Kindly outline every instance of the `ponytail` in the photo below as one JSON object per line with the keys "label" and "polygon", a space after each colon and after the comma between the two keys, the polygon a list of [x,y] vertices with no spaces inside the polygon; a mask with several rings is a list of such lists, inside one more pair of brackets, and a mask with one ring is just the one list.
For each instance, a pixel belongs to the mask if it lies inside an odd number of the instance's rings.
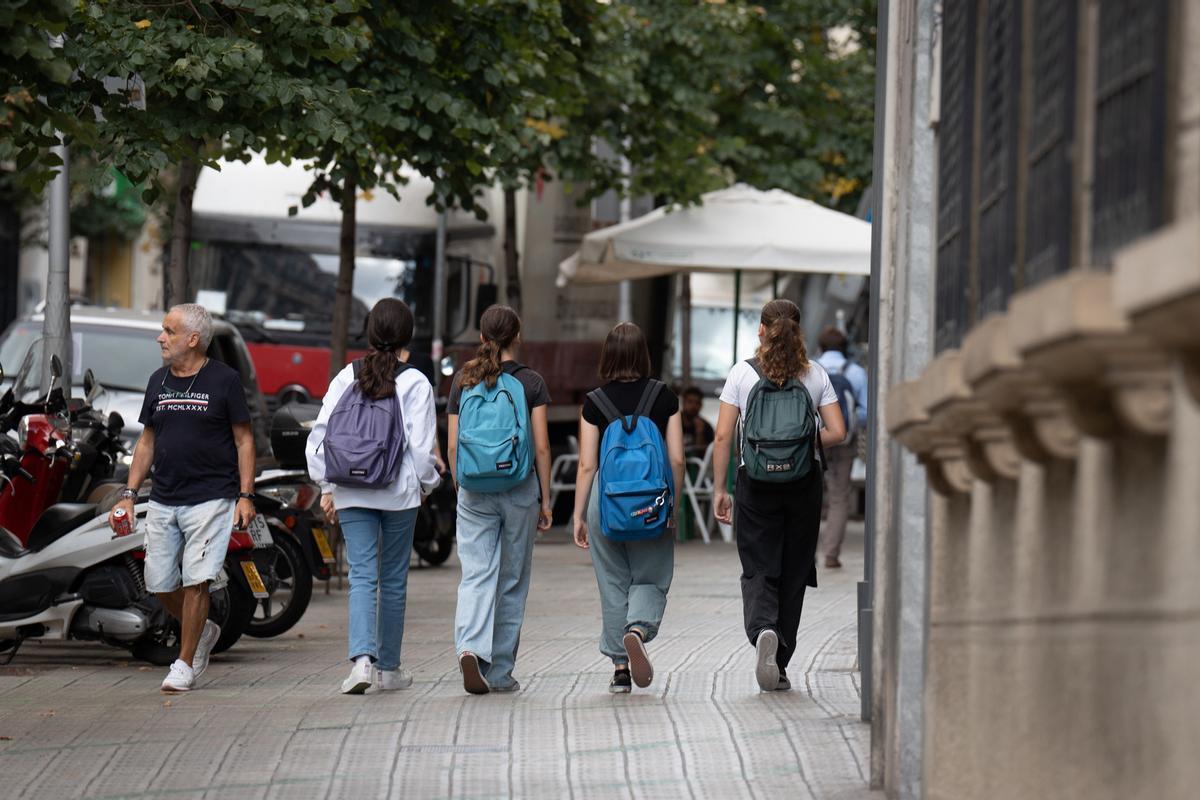
{"label": "ponytail", "polygon": [[756,354],[764,375],[777,384],[783,384],[788,380],[806,373],[810,366],[800,322],[800,310],[792,301],[777,298],[764,306],[760,320],[765,329]]}
{"label": "ponytail", "polygon": [[468,389],[483,382],[489,388],[494,387],[502,369],[502,352],[510,347],[520,333],[521,323],[520,318],[512,308],[505,306],[492,306],[485,311],[480,319],[480,329],[482,340],[475,358],[465,364],[459,374],[459,384],[462,389]]}
{"label": "ponytail", "polygon": [[395,352],[407,346],[411,341],[414,328],[414,318],[412,312],[404,302],[394,298],[383,298],[372,308],[367,321],[367,337],[372,350],[363,360],[357,379],[360,391],[366,396],[376,400],[381,400],[394,395],[398,361]]}

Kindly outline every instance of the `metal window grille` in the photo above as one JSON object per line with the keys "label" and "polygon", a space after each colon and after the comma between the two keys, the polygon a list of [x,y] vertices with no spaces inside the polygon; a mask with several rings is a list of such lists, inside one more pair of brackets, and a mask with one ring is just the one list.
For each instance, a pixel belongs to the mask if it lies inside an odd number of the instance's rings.
{"label": "metal window grille", "polygon": [[1021,0],[988,0],[983,21],[984,38],[981,51],[982,86],[979,215],[979,317],[1004,309],[1014,289],[1016,268],[1016,190],[1021,52]]}
{"label": "metal window grille", "polygon": [[939,351],[958,345],[969,322],[969,242],[972,189],[972,134],[973,128],[976,0],[945,0],[943,6],[941,90],[941,116],[938,135],[938,187],[935,322],[935,348]]}
{"label": "metal window grille", "polygon": [[1099,8],[1094,170],[1095,174],[1092,203],[1093,262],[1107,266],[1115,249],[1163,223],[1166,110],[1166,41],[1169,0],[1101,0]]}
{"label": "metal window grille", "polygon": [[1026,253],[1024,271],[1025,285],[1032,285],[1064,272],[1069,268],[1072,218],[1072,166],[1070,153],[1075,132],[1076,61],[1078,16],[1078,0],[1035,0],[1033,8],[1033,43],[1032,109],[1027,159],[1028,177],[1026,188]]}

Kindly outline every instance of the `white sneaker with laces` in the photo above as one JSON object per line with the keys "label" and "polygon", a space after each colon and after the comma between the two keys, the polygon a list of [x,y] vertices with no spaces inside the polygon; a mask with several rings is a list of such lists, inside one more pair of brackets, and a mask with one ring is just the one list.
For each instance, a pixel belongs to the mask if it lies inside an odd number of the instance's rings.
{"label": "white sneaker with laces", "polygon": [[221,627],[211,620],[206,620],[192,661],[193,679],[198,680],[208,666],[212,650],[221,635]]}
{"label": "white sneaker with laces", "polygon": [[368,656],[361,656],[355,661],[348,678],[343,681],[341,688],[342,694],[363,694],[371,686],[374,669]]}
{"label": "white sneaker with laces", "polygon": [[165,693],[180,693],[189,691],[193,688],[195,676],[192,667],[182,660],[176,659],[171,666],[168,674],[161,684],[161,691]]}
{"label": "white sneaker with laces", "polygon": [[376,670],[376,678],[375,682],[376,688],[382,691],[389,691],[406,689],[411,687],[413,683],[413,676],[408,670],[401,668],[394,670]]}

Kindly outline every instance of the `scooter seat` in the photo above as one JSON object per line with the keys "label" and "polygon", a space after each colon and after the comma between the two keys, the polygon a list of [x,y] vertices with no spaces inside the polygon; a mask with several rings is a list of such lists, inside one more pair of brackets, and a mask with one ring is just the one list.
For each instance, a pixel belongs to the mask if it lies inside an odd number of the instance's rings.
{"label": "scooter seat", "polygon": [[18,538],[5,528],[0,527],[0,557],[11,558],[18,558],[28,553]]}
{"label": "scooter seat", "polygon": [[40,515],[30,535],[28,549],[35,552],[42,550],[96,516],[97,506],[93,504],[67,503],[60,503],[50,507]]}

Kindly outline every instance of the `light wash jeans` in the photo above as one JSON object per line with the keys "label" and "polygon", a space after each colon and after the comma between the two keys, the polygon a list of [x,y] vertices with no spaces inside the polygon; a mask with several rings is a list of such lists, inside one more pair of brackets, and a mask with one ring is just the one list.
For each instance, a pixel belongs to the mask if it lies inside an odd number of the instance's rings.
{"label": "light wash jeans", "polygon": [[629,662],[621,639],[634,626],[644,632],[647,643],[656,637],[664,614],[667,596],[673,577],[674,555],[674,529],[669,529],[656,538],[636,541],[615,541],[607,537],[601,529],[599,515],[599,478],[593,484],[587,512],[589,548],[600,593],[602,617],[600,651],[617,665]]}
{"label": "light wash jeans", "polygon": [[529,587],[532,557],[538,514],[538,478],[534,472],[519,486],[505,492],[487,493],[459,489],[457,509],[457,549],[462,571],[455,622],[456,653],[470,652],[478,658],[488,683],[495,687],[511,685]]}
{"label": "light wash jeans", "polygon": [[399,667],[405,615],[408,575],[417,508],[396,511],[354,507],[337,510],[349,566],[349,660],[368,655],[380,670],[394,670]]}

